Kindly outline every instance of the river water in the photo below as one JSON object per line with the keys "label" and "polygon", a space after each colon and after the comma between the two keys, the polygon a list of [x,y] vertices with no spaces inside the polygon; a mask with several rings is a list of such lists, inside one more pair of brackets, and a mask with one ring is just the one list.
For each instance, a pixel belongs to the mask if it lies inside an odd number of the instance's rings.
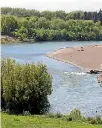
{"label": "river water", "polygon": [[[52,52],[52,51],[60,48],[77,46],[81,46],[97,44],[102,44],[102,41],[99,42],[95,42],[92,41],[88,42],[44,42],[40,43],[30,44],[28,42],[23,44],[2,44],[1,46],[2,58],[5,57],[5,58],[9,57],[15,59],[16,59],[17,62],[22,63],[28,62],[29,63],[33,62],[37,63],[38,62],[42,62],[47,65],[47,67],[49,72],[53,77],[53,90],[52,94],[48,97],[51,105],[51,109],[50,111],[54,113],[61,112],[59,113],[65,114],[69,113],[72,109],[76,108],[81,110],[82,114],[86,115],[87,116],[93,116],[98,115],[102,116],[102,88],[97,82],[97,75],[93,75],[87,74],[85,72],[78,68],[72,65],[62,62],[49,58],[45,56],[46,54]],[[96,112],[97,110],[97,114]]]}

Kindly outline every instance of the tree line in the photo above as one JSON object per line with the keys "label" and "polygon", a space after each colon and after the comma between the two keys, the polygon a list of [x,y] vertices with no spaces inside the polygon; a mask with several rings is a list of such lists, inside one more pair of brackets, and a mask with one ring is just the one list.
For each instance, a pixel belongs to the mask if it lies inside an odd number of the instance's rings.
{"label": "tree line", "polygon": [[[65,14],[64,11],[56,11],[56,13],[59,12],[57,16],[51,18],[51,14],[47,13],[46,14],[41,16],[42,13],[45,13],[43,12],[39,13],[39,15],[38,16],[38,12],[33,10],[30,10],[20,9],[25,11],[23,12],[31,12],[29,11],[36,12],[34,15],[32,13],[31,17],[27,15],[28,16],[24,16],[22,11],[19,12],[23,14],[20,17],[18,12],[17,14],[17,11],[12,11],[16,13],[16,14],[11,15],[10,11],[1,12],[4,10],[0,9],[3,10],[0,12],[4,13],[1,18],[1,34],[10,36],[15,37],[23,41],[28,41],[28,40],[33,42],[36,41],[61,41],[63,40],[68,41],[77,40],[81,41],[98,40],[102,40],[102,29],[101,22],[97,20],[97,18],[96,17],[95,21],[91,20],[90,21],[87,17],[86,20],[69,18],[67,21],[65,18],[66,12]],[[8,9],[13,10],[12,8],[5,8],[3,9]],[[19,9],[18,9],[16,10],[21,10]],[[52,12],[50,13],[55,13],[53,12]],[[63,16],[64,18],[62,18]],[[5,14],[7,15],[4,15]]]}
{"label": "tree line", "polygon": [[32,10],[21,8],[14,8],[6,7],[2,7],[1,10],[1,14],[10,15],[14,15],[20,17],[30,17],[34,16],[41,17],[45,17],[47,19],[51,20],[53,18],[59,18],[65,20],[73,19],[74,20],[94,20],[94,22],[99,21],[100,21],[102,25],[102,12],[101,8],[99,11],[90,12],[84,11],[75,11],[67,13],[67,12],[61,10],[55,11],[46,11],[40,12],[36,10],[32,9]]}

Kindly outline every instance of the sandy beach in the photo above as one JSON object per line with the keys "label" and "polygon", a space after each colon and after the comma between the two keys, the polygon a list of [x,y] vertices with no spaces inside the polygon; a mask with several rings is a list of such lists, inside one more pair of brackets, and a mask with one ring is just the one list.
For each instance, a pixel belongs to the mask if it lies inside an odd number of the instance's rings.
{"label": "sandy beach", "polygon": [[69,63],[81,68],[85,69],[86,71],[95,70],[102,71],[102,45],[92,45],[88,46],[80,47],[66,48],[58,49],[58,50],[51,52],[53,53],[47,54],[48,57],[61,61]]}

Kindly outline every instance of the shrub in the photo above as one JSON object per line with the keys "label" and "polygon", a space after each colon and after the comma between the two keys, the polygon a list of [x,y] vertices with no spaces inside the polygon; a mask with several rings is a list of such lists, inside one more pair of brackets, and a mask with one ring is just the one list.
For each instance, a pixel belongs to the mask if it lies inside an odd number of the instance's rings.
{"label": "shrub", "polygon": [[92,117],[87,117],[87,121],[91,122],[90,121],[94,118]]}
{"label": "shrub", "polygon": [[47,113],[46,116],[50,118],[55,118],[55,114],[51,113]]}
{"label": "shrub", "polygon": [[50,118],[60,118],[64,117],[64,115],[58,112],[58,113],[55,114],[51,113],[47,113],[47,115],[46,116]]}
{"label": "shrub", "polygon": [[84,116],[83,118],[80,111],[81,110],[75,109],[74,110],[73,109],[69,115],[68,115],[67,119],[68,121],[72,121],[75,120],[73,121],[78,120],[83,120]]}
{"label": "shrub", "polygon": [[27,116],[31,115],[29,111],[23,111],[23,115],[26,116]]}
{"label": "shrub", "polygon": [[47,96],[51,94],[52,88],[51,90],[52,84],[52,79],[51,75],[47,72],[47,68],[44,64],[38,63],[36,66],[34,63],[30,64],[27,63],[22,65],[18,64],[13,60],[9,59],[4,59],[6,60],[2,60],[1,65],[1,86],[2,94],[1,96],[4,101],[3,102],[3,106],[4,104],[6,105],[2,107],[4,108],[12,113],[19,114],[24,112],[22,111],[28,111],[32,114],[37,114],[44,113],[47,111],[48,111],[50,104],[49,106],[48,98]]}
{"label": "shrub", "polygon": [[97,117],[88,117],[87,119],[90,124],[102,124],[102,120],[100,116],[95,116]]}
{"label": "shrub", "polygon": [[94,118],[88,123],[92,124],[96,124],[97,122],[95,118]]}
{"label": "shrub", "polygon": [[102,120],[100,116],[96,116],[97,125],[98,124],[102,124]]}
{"label": "shrub", "polygon": [[62,118],[64,116],[60,113],[58,111],[55,115],[56,118]]}

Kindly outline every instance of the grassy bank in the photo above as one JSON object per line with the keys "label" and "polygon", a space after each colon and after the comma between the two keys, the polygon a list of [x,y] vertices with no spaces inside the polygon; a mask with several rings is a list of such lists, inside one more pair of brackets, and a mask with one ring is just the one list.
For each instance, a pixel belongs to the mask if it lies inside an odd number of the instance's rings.
{"label": "grassy bank", "polygon": [[61,118],[50,118],[46,116],[41,115],[43,116],[18,116],[14,115],[2,114],[1,116],[2,120],[1,118],[2,124],[2,128],[102,128],[102,125],[94,125],[86,123],[85,123],[78,121],[66,121]]}

